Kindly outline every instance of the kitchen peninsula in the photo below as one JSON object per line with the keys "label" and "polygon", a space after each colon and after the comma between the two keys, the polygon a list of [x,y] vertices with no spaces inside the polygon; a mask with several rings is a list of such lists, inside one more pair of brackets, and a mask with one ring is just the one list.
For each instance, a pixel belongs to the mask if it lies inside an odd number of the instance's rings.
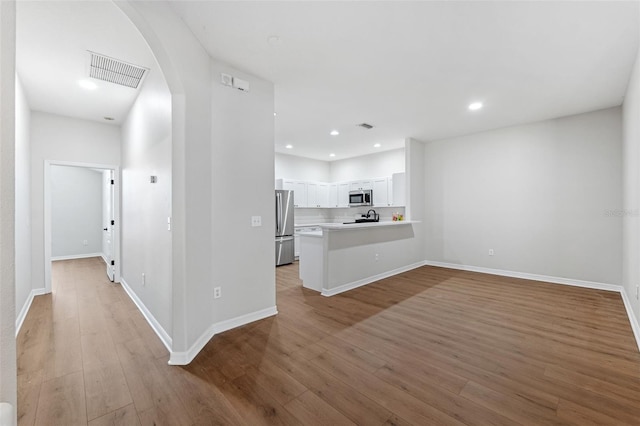
{"label": "kitchen peninsula", "polygon": [[407,251],[412,249],[415,243],[414,224],[419,223],[415,221],[387,221],[367,223],[329,223],[319,225],[320,231],[300,233],[300,255],[299,260],[300,276],[304,287],[320,292],[324,296],[330,296],[415,268],[421,266],[421,262],[412,263]]}

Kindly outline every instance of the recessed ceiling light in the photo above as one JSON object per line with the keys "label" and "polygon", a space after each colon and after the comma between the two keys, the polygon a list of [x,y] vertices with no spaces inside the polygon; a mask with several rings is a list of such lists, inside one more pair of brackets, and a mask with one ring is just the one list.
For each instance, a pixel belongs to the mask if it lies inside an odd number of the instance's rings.
{"label": "recessed ceiling light", "polygon": [[481,109],[483,106],[484,105],[480,102],[476,102],[469,104],[468,108],[473,111]]}
{"label": "recessed ceiling light", "polygon": [[84,79],[78,81],[79,86],[87,90],[94,90],[98,87],[97,86],[94,82],[89,80]]}
{"label": "recessed ceiling light", "polygon": [[277,113],[275,112],[272,114],[275,116],[277,116]]}
{"label": "recessed ceiling light", "polygon": [[335,130],[332,130],[330,133],[331,136],[336,136],[340,134],[339,131]]}
{"label": "recessed ceiling light", "polygon": [[375,146],[373,147],[377,148],[381,147],[381,144],[379,143],[377,143],[373,145]]}
{"label": "recessed ceiling light", "polygon": [[293,145],[289,144],[285,146],[285,148],[290,149],[294,148],[293,147]]}
{"label": "recessed ceiling light", "polygon": [[329,155],[330,157],[334,157],[337,155],[334,153],[330,153]]}

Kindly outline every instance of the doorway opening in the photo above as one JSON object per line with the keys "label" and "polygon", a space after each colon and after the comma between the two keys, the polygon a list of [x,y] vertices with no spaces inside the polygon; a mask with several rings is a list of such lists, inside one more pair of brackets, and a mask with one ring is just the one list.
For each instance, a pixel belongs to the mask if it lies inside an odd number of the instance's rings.
{"label": "doorway opening", "polygon": [[45,161],[44,178],[44,251],[45,293],[52,292],[52,261],[93,257],[100,257],[104,260],[106,274],[111,282],[120,282],[120,197],[119,166],[114,165],[81,163],[58,161]]}

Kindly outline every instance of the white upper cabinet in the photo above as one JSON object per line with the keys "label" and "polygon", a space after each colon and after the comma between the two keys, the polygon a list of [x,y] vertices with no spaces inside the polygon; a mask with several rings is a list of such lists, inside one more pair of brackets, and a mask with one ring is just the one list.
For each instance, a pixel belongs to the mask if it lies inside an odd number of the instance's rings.
{"label": "white upper cabinet", "polygon": [[373,186],[373,205],[377,207],[391,206],[390,196],[389,191],[389,178],[384,177],[374,179],[372,184]]}
{"label": "white upper cabinet", "polygon": [[306,207],[319,207],[318,194],[318,184],[313,182],[306,182],[306,188],[307,200]]}
{"label": "white upper cabinet", "polygon": [[305,182],[297,181],[293,183],[294,197],[294,206],[299,207],[307,207],[308,203],[307,198],[307,186]]}
{"label": "white upper cabinet", "polygon": [[337,185],[337,207],[348,207],[349,203],[349,196],[350,186],[349,182],[338,182]]}
{"label": "white upper cabinet", "polygon": [[338,207],[338,184],[336,183],[331,183],[330,185],[329,183],[328,194],[328,199],[327,206],[330,207]]}
{"label": "white upper cabinet", "polygon": [[350,190],[372,190],[373,188],[373,181],[371,180],[360,180],[356,181],[351,181],[350,184]]}
{"label": "white upper cabinet", "polygon": [[275,189],[294,190],[294,206],[300,208],[332,208],[349,206],[349,191],[362,190],[373,190],[373,205],[378,207],[393,206],[403,206],[405,202],[405,195],[404,173],[397,173],[390,177],[384,177],[368,180],[348,181],[332,183],[302,181],[290,179],[276,179]]}
{"label": "white upper cabinet", "polygon": [[294,207],[307,207],[307,195],[306,184],[304,181],[300,181],[288,179],[277,179],[276,182],[275,189],[291,190],[294,191]]}
{"label": "white upper cabinet", "polygon": [[325,183],[317,183],[317,201],[319,207],[333,207],[330,202],[329,195],[329,184]]}

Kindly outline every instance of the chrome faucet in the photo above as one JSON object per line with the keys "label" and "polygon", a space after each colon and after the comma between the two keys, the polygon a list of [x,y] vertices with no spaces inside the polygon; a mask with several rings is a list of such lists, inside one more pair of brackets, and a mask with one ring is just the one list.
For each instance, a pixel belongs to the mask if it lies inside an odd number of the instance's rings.
{"label": "chrome faucet", "polygon": [[370,218],[371,217],[370,213],[373,212],[373,217],[375,220],[376,216],[376,211],[374,209],[370,209],[370,211],[369,209],[366,215],[366,218]]}

